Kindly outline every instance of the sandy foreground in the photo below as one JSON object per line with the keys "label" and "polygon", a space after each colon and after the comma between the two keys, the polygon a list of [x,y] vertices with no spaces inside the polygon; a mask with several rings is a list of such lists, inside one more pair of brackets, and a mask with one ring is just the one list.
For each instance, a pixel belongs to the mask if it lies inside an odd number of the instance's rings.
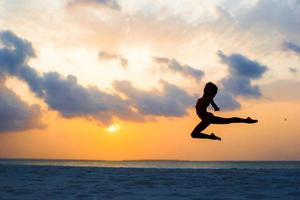
{"label": "sandy foreground", "polygon": [[109,199],[135,200],[146,199],[210,199],[296,199],[300,199],[300,169],[181,169],[111,168],[73,167],[45,166],[9,165],[0,165],[0,199]]}

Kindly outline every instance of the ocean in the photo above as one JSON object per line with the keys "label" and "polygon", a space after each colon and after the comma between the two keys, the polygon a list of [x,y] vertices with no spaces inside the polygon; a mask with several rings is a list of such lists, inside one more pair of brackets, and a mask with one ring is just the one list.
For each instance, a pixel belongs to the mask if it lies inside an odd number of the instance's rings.
{"label": "ocean", "polygon": [[64,199],[89,199],[93,200],[97,199],[122,200],[193,200],[210,199],[219,200],[268,199],[300,200],[300,161],[294,161],[183,161],[82,161],[60,160],[8,160],[2,159],[0,162],[0,200],[17,199],[27,200],[36,199]]}

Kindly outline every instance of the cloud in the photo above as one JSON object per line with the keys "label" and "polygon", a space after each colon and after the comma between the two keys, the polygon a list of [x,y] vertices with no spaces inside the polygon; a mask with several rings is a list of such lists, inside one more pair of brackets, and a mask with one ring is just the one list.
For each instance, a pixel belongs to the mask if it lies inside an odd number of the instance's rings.
{"label": "cloud", "polygon": [[251,97],[260,97],[261,95],[261,91],[260,93],[259,87],[251,84],[251,80],[249,79],[231,75],[225,78],[221,81],[222,85],[223,86],[225,91],[236,96]]}
{"label": "cloud", "polygon": [[290,69],[289,67],[289,71],[294,74],[296,74],[300,71],[298,70],[300,69],[291,67]]}
{"label": "cloud", "polygon": [[268,69],[267,67],[254,60],[252,60],[240,54],[235,53],[230,55],[226,55],[220,50],[217,55],[221,58],[221,62],[227,65],[229,74],[225,78],[221,79],[218,83],[221,87],[221,89],[216,96],[216,103],[224,110],[230,110],[239,109],[241,106],[236,97],[256,98],[260,98],[261,94],[260,88],[256,85],[252,85],[251,81],[261,78],[262,76]]}
{"label": "cloud", "polygon": [[297,54],[300,54],[300,46],[291,42],[283,42],[282,45],[283,49],[287,51],[291,51]]}
{"label": "cloud", "polygon": [[248,9],[240,9],[238,24],[246,30],[253,28],[258,29],[263,31],[262,34],[266,34],[269,36],[274,32],[278,32],[287,36],[295,36],[299,35],[300,30],[299,11],[299,1],[294,1],[294,0],[282,2],[281,0],[259,0],[256,4]]}
{"label": "cloud", "polygon": [[36,85],[34,83],[37,77],[37,73],[26,65],[26,63],[30,58],[35,56],[35,53],[30,43],[26,40],[19,38],[9,31],[0,32],[0,39],[3,47],[0,50],[0,119],[0,132],[18,131],[35,128],[41,128],[42,124],[40,121],[41,113],[40,109],[38,105],[29,105],[20,99],[15,93],[4,86],[4,81],[7,76],[17,76],[18,78],[27,82],[32,90],[39,96],[41,96],[42,92],[40,88]]}
{"label": "cloud", "polygon": [[43,92],[40,84],[41,80],[36,71],[28,66],[27,62],[30,58],[35,57],[35,52],[30,42],[26,40],[20,38],[10,31],[4,31],[0,33],[0,39],[4,47],[0,49],[0,76],[5,76],[9,75],[12,76],[16,76],[23,80],[27,82],[31,89],[33,91],[39,96],[43,96]]}
{"label": "cloud", "polygon": [[161,82],[163,86],[163,90],[161,91],[154,90],[150,91],[143,91],[136,88],[128,81],[114,81],[113,85],[116,90],[122,93],[128,97],[128,99],[139,112],[144,115],[165,116],[174,116],[178,117],[183,116],[187,114],[186,109],[193,105],[195,101],[194,97],[193,97],[188,94],[182,89],[181,89],[176,86],[163,81]]}
{"label": "cloud", "polygon": [[[182,116],[186,114],[186,109],[194,103],[194,97],[190,96],[184,90],[162,81],[163,89],[161,92],[157,91],[144,91],[134,88],[129,81],[115,81],[114,84],[115,89],[127,96],[129,99],[124,99],[117,95],[102,91],[95,87],[84,87],[78,83],[77,78],[72,75],[66,77],[56,72],[49,72],[41,74],[27,64],[27,61],[35,55],[32,47],[29,42],[18,37],[14,33],[6,31],[1,33],[4,48],[0,48],[0,73],[3,79],[7,76],[13,76],[24,81],[29,85],[32,92],[38,97],[42,99],[52,109],[59,112],[63,117],[86,117],[95,119],[104,123],[110,123],[114,116],[124,120],[140,121],[145,120],[145,116]],[[21,115],[26,111],[29,120],[32,113],[32,118],[37,117],[40,109],[26,106],[29,108],[13,110]],[[17,98],[10,93],[11,100]],[[25,107],[26,104],[17,103]],[[33,124],[31,120],[27,123]]]}
{"label": "cloud", "polygon": [[128,67],[128,60],[122,56],[122,55],[109,52],[104,51],[100,51],[102,52],[99,52],[98,56],[101,61],[114,60],[118,60],[121,64],[124,69],[127,69]]}
{"label": "cloud", "polygon": [[254,60],[251,60],[244,56],[240,54],[232,54],[228,56],[221,51],[219,51],[218,54],[222,62],[228,65],[229,75],[220,81],[225,91],[235,96],[241,96],[249,98],[250,97],[260,97],[261,93],[258,86],[252,84],[251,81],[257,79],[261,78],[263,74],[267,71],[267,67]]}
{"label": "cloud", "polygon": [[[132,83],[128,81],[114,81],[113,84],[115,90],[127,97],[125,99],[118,95],[105,92],[95,87],[85,87],[79,84],[76,77],[72,75],[66,77],[56,72],[49,72],[41,74],[27,64],[28,60],[35,56],[34,50],[31,44],[26,40],[19,38],[11,32],[2,32],[1,36],[3,48],[0,48],[0,72],[1,76],[14,76],[24,81],[29,85],[31,90],[49,106],[49,108],[59,112],[63,117],[85,117],[92,118],[104,123],[109,123],[115,117],[124,120],[141,121],[146,120],[148,116],[152,116],[180,117],[187,114],[187,109],[194,105],[195,101],[195,97],[191,96],[184,90],[172,84],[162,81],[162,90],[155,90],[145,91],[134,87]],[[222,88],[216,97],[216,102],[225,110],[239,109],[241,106],[235,97],[259,98],[261,94],[259,87],[252,84],[252,81],[261,78],[268,68],[256,61],[248,58],[240,54],[235,54],[227,55],[220,51],[218,54],[222,62],[227,65],[229,74],[218,83]],[[191,77],[198,81],[202,78],[203,72],[187,65],[183,65],[174,59],[170,59],[161,57],[155,57],[154,60],[168,70],[178,73],[186,77]],[[119,55],[105,52],[100,52],[99,59],[118,59],[123,58]]]}
{"label": "cloud", "polygon": [[107,122],[111,121],[112,117],[115,116],[126,119],[133,119],[134,113],[128,108],[130,107],[129,103],[118,96],[109,94],[102,91],[95,87],[86,88],[77,83],[77,77],[70,75],[67,77],[62,76],[56,72],[50,72],[43,75],[43,88],[45,92],[44,99],[51,109],[58,111],[65,117],[74,117],[78,116],[85,117],[92,117],[103,122]]}
{"label": "cloud", "polygon": [[19,131],[36,128],[42,128],[45,126],[40,122],[41,112],[39,105],[29,105],[23,101],[12,91],[7,88],[3,85],[0,85],[0,133],[14,131]]}
{"label": "cloud", "polygon": [[105,7],[116,10],[120,10],[121,8],[117,0],[71,0],[68,4],[69,8],[70,7],[78,5],[92,5],[90,6],[96,5],[101,7]]}
{"label": "cloud", "polygon": [[167,70],[174,72],[179,73],[184,76],[188,76],[191,77],[197,81],[200,81],[202,78],[204,74],[204,73],[202,70],[196,69],[188,65],[184,65],[180,64],[177,60],[173,59],[169,59],[164,57],[154,57],[153,60],[157,63],[167,68],[164,69]]}
{"label": "cloud", "polygon": [[50,108],[57,111],[65,117],[70,117],[81,116],[92,117],[103,122],[107,122],[111,120],[113,115],[121,117],[124,119],[132,119],[136,118],[135,114],[131,111],[127,101],[122,100],[119,96],[110,94],[103,92],[96,88],[92,87],[86,88],[77,83],[77,78],[71,75],[65,77],[55,72],[49,72],[41,75],[27,64],[27,61],[35,55],[31,43],[18,37],[13,33],[9,31],[5,31],[0,33],[0,36],[3,46],[0,50],[0,72],[2,79],[8,76],[13,76],[25,81],[36,96],[42,98],[47,103]]}
{"label": "cloud", "polygon": [[244,56],[240,54],[235,53],[228,56],[223,53],[224,52],[220,51],[219,50],[218,55],[223,63],[227,64],[228,65],[230,74],[245,77],[243,78],[256,79],[261,78],[262,74],[267,70],[266,66],[261,64],[254,60],[251,60]]}
{"label": "cloud", "polygon": [[222,91],[218,92],[215,98],[215,102],[217,102],[217,105],[223,110],[232,110],[239,109],[241,106],[239,102],[237,101],[233,95],[225,92],[221,90]]}

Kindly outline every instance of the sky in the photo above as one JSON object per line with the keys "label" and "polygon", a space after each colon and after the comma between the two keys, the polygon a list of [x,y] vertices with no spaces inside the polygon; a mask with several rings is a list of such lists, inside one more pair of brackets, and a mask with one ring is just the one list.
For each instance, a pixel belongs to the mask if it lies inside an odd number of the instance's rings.
{"label": "sky", "polygon": [[[93,160],[213,160],[300,160],[300,123],[300,0],[251,0],[247,1],[225,0],[61,0],[0,0],[0,158],[70,159]],[[222,142],[216,141],[193,139],[190,135],[193,129],[200,121],[195,112],[195,102],[202,96],[204,85],[208,82],[214,82],[219,88],[215,101],[221,109],[215,115],[225,117],[237,116],[258,119],[259,123],[249,124],[210,125],[204,132],[208,134],[214,133],[222,138]]]}

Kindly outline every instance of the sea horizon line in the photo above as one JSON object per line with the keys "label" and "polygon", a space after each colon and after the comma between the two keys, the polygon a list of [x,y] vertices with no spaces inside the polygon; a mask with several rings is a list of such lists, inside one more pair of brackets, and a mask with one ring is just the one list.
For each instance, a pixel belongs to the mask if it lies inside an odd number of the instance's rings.
{"label": "sea horizon line", "polygon": [[194,160],[174,159],[125,159],[115,160],[95,159],[71,159],[65,158],[67,159],[53,158],[50,159],[46,158],[1,158],[0,156],[0,160],[14,160],[19,161],[17,160],[32,161],[56,161],[61,162],[68,161],[73,162],[71,161],[80,162],[300,162],[300,160],[270,160],[222,160]]}

